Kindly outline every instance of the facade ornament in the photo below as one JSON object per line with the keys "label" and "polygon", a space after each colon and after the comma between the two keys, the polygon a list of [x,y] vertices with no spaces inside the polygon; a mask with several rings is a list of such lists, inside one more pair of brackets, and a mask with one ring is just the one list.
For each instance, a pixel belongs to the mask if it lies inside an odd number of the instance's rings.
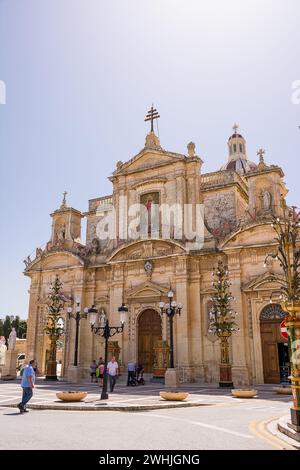
{"label": "facade ornament", "polygon": [[25,263],[25,268],[27,268],[32,262],[31,258],[30,256],[26,256],[28,257],[22,261]]}
{"label": "facade ornament", "polygon": [[118,171],[121,167],[122,167],[123,163],[122,161],[118,161],[116,164],[116,167]]}
{"label": "facade ornament", "polygon": [[39,248],[37,248],[36,251],[36,258],[41,257],[43,253],[43,249]]}
{"label": "facade ornament", "polygon": [[188,156],[192,158],[193,156],[194,158],[196,154],[195,151],[195,143],[191,142],[187,145],[188,152]]}
{"label": "facade ornament", "polygon": [[261,148],[257,151],[257,155],[259,156],[259,163],[257,169],[259,170],[263,170],[269,167],[265,164],[264,158],[265,150]]}
{"label": "facade ornament", "polygon": [[63,198],[60,208],[60,210],[63,210],[67,208],[67,206],[66,197],[68,193],[65,190],[63,193]]}
{"label": "facade ornament", "polygon": [[153,262],[150,260],[146,260],[148,261],[145,261],[144,265],[144,269],[148,278],[149,279],[151,280],[154,267]]}

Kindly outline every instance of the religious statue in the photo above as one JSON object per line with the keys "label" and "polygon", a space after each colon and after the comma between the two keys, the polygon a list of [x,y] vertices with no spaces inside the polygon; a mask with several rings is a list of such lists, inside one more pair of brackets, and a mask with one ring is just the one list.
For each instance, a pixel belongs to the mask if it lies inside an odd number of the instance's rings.
{"label": "religious statue", "polygon": [[12,330],[9,335],[8,344],[8,349],[11,350],[15,350],[16,342],[16,340],[17,336],[15,328],[13,326]]}
{"label": "religious statue", "polygon": [[37,248],[36,251],[36,256],[37,258],[42,256],[43,252],[44,251],[40,248]]}
{"label": "religious statue", "polygon": [[25,263],[25,268],[26,268],[30,265],[32,261],[30,257],[29,255],[25,260],[22,261]]}
{"label": "religious statue", "polygon": [[4,336],[0,336],[0,366],[6,365],[5,364],[5,359],[7,348],[5,342],[5,338]]}
{"label": "religious statue", "polygon": [[64,242],[65,238],[65,226],[64,224],[62,225],[58,225],[56,228],[56,233],[57,241],[60,245],[61,244]]}
{"label": "religious statue", "polygon": [[191,142],[187,145],[188,153],[189,157],[194,157],[195,155],[195,143]]}
{"label": "religious statue", "polygon": [[262,190],[260,195],[262,202],[262,208],[264,212],[270,211],[271,207],[271,194],[266,190]]}
{"label": "religious statue", "polygon": [[100,251],[100,242],[98,238],[93,238],[91,244],[91,254],[97,255]]}

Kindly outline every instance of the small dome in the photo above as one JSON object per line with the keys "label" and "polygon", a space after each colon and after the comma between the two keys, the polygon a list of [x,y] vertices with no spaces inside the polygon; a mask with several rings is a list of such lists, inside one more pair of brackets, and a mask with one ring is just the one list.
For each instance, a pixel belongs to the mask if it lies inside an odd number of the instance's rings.
{"label": "small dome", "polygon": [[229,138],[228,140],[230,140],[234,138],[240,138],[244,139],[244,137],[240,134],[232,134]]}
{"label": "small dome", "polygon": [[253,162],[249,161],[248,159],[239,158],[237,159],[228,161],[226,164],[221,167],[221,170],[228,170],[235,171],[240,174],[245,174],[251,171],[254,171],[257,167],[257,165]]}

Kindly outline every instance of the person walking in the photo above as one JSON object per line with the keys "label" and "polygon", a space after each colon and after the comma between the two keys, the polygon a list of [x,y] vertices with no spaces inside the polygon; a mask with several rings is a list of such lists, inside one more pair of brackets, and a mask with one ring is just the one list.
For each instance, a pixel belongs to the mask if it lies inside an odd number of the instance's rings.
{"label": "person walking", "polygon": [[17,405],[19,409],[21,414],[22,414],[29,411],[26,409],[26,405],[32,397],[33,393],[33,390],[35,382],[35,374],[34,369],[36,362],[33,358],[29,363],[23,370],[21,385],[21,386],[23,390],[22,398],[21,402]]}
{"label": "person walking", "polygon": [[90,365],[90,371],[91,381],[92,383],[95,382],[97,383],[96,372],[97,367],[96,360],[93,360],[91,364]]}
{"label": "person walking", "polygon": [[98,380],[99,377],[99,381],[101,387],[103,384],[104,368],[104,361],[102,360],[103,361],[99,363],[97,368],[96,371],[96,379]]}
{"label": "person walking", "polygon": [[107,371],[109,379],[110,385],[110,392],[113,392],[118,374],[119,367],[117,361],[116,362],[114,355],[111,360],[107,365]]}
{"label": "person walking", "polygon": [[127,386],[132,385],[134,385],[135,379],[134,381],[136,374],[136,365],[134,361],[130,361],[128,364],[127,369],[128,371]]}

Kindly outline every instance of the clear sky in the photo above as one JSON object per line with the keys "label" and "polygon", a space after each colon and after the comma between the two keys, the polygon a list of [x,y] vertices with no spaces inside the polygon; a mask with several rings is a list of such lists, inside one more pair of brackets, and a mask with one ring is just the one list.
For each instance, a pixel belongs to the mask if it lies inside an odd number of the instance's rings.
{"label": "clear sky", "polygon": [[226,142],[235,121],[239,123],[241,132],[247,141],[249,159],[257,161],[256,150],[261,146],[266,149],[266,162],[281,165],[285,172],[285,180],[290,190],[288,201],[299,205],[299,184],[300,106],[292,103],[292,83],[300,78],[300,0],[57,0],[0,0],[0,79],[6,83],[6,105],[0,104],[0,201],[1,209],[0,314],[19,314],[23,319],[27,317],[29,280],[22,273],[24,268],[23,259],[49,240],[51,225],[50,212],[59,207],[64,189],[68,191],[68,203],[79,210],[86,211],[88,199],[112,193],[108,178],[118,160],[126,161],[142,148],[149,125],[143,121],[147,111],[153,102],[160,112],[159,130],[162,147],[169,150],[186,153],[186,144],[191,140],[196,143],[198,153],[205,162],[203,172],[216,171],[227,159]]}

